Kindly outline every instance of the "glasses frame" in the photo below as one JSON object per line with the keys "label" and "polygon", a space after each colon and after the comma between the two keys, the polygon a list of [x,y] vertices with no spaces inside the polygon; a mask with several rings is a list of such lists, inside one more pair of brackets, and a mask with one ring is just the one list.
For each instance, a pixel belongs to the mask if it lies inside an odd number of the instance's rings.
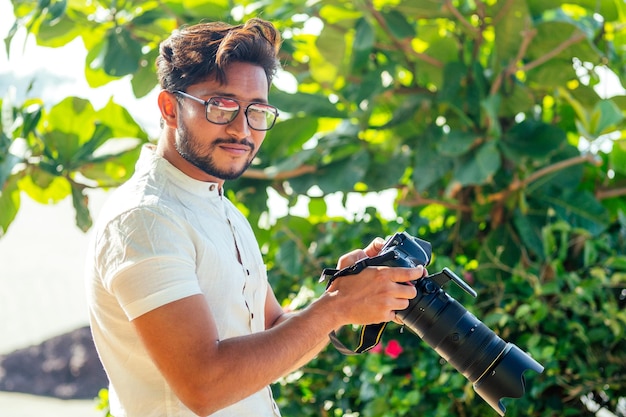
{"label": "glasses frame", "polygon": [[[208,122],[219,125],[225,125],[232,123],[242,109],[242,103],[249,103],[245,108],[244,112],[248,126],[252,129],[258,131],[267,131],[273,128],[279,113],[276,107],[264,102],[249,102],[236,99],[229,97],[217,96],[209,97],[206,101],[180,90],[176,90],[174,93],[190,99],[204,105],[205,109],[205,117]],[[238,109],[234,113],[234,115],[230,121],[223,123],[211,121],[208,117],[208,105],[212,99],[223,99],[232,101],[238,104]],[[274,118],[271,124],[270,123],[266,129],[259,129],[252,126],[248,117],[248,111],[251,106],[260,104],[268,107],[273,110]]]}

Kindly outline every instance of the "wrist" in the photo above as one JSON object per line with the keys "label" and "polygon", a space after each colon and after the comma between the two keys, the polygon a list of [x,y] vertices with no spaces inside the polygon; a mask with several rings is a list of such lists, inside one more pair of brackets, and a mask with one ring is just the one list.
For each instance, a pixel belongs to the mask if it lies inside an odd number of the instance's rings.
{"label": "wrist", "polygon": [[345,311],[340,301],[339,291],[331,289],[326,290],[323,294],[310,305],[310,307],[316,310],[321,317],[320,319],[327,329],[329,333],[340,328],[348,323]]}

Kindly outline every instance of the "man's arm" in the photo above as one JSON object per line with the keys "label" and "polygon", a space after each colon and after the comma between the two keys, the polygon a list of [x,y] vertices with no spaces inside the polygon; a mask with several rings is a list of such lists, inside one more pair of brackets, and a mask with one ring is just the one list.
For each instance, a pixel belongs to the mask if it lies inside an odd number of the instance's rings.
{"label": "man's arm", "polygon": [[[270,329],[281,324],[298,314],[297,312],[286,312],[279,304],[271,288],[268,285],[268,292],[266,302],[266,309],[265,313],[266,319],[266,329]],[[296,363],[292,365],[290,369],[280,377],[295,371],[308,363],[327,346],[329,340],[328,336],[310,349],[310,351],[304,353]],[[302,333],[306,331],[306,329],[302,329]]]}
{"label": "man's arm", "polygon": [[[287,312],[282,308],[270,286],[268,286],[268,292],[266,298],[265,314],[266,322],[266,329],[269,329],[289,319],[295,313],[291,312]],[[385,242],[382,238],[376,238],[364,249],[358,249],[344,255],[338,260],[337,269],[341,269],[353,264],[366,257],[372,257],[378,255]],[[308,363],[328,345],[330,338],[324,338],[323,340],[300,358],[300,359],[287,373],[295,371]]]}
{"label": "man's arm", "polygon": [[285,317],[275,309],[280,307],[272,293],[270,302],[277,303],[269,309],[275,316],[275,325],[263,332],[219,341],[215,321],[203,296],[195,295],[164,305],[133,320],[134,326],[151,357],[181,401],[199,415],[208,415],[255,393],[316,355],[327,342],[329,332],[346,324],[367,324],[393,320],[396,310],[406,309],[409,300],[415,296],[414,286],[398,284],[420,278],[424,268],[405,269],[401,268],[371,267],[357,275],[347,276],[335,281],[323,295],[306,308]]}

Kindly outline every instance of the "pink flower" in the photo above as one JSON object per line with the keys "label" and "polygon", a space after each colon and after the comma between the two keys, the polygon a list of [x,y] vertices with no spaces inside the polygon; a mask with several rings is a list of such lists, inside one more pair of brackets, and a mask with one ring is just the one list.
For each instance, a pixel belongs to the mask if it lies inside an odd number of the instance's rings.
{"label": "pink flower", "polygon": [[463,273],[463,277],[466,282],[470,284],[473,284],[474,282],[474,275],[471,273],[466,271]]}
{"label": "pink flower", "polygon": [[378,344],[374,346],[374,347],[369,350],[369,352],[378,354],[382,353],[382,343],[378,343]]}
{"label": "pink flower", "polygon": [[393,359],[397,359],[403,351],[403,349],[397,340],[393,339],[388,342],[388,343],[384,350],[385,354]]}

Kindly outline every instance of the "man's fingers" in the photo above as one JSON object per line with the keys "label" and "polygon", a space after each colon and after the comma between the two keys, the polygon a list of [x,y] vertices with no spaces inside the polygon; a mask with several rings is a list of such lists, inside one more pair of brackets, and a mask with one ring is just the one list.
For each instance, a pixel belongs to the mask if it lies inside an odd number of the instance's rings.
{"label": "man's fingers", "polygon": [[385,240],[379,237],[376,237],[364,250],[365,254],[369,257],[373,257],[379,254],[381,250],[385,243]]}
{"label": "man's fingers", "polygon": [[391,280],[394,282],[402,283],[416,280],[423,277],[425,273],[425,268],[421,264],[416,267],[412,268],[390,268],[389,272],[391,276]]}

